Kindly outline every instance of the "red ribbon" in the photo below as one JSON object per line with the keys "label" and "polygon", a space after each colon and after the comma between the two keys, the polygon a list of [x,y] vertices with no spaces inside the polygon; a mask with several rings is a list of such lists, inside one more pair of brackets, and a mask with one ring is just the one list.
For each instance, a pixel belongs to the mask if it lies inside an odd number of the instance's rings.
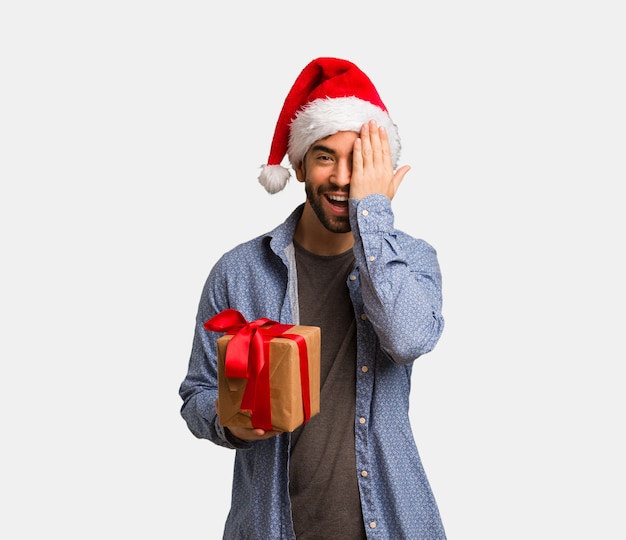
{"label": "red ribbon", "polygon": [[310,395],[308,361],[308,353],[304,337],[298,334],[284,334],[295,325],[280,324],[267,318],[262,318],[249,322],[245,318],[238,310],[226,309],[205,322],[203,327],[209,331],[219,331],[234,335],[226,348],[225,367],[225,376],[232,378],[245,378],[247,381],[240,408],[251,411],[253,427],[268,430],[273,429],[271,418],[269,363],[269,343],[275,336],[295,340],[299,350],[301,383],[305,423],[310,419]]}

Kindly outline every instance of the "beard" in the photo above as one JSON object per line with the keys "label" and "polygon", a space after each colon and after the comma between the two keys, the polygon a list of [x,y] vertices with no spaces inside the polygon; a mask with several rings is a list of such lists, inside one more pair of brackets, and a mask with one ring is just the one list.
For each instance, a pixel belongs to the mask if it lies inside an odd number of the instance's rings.
{"label": "beard", "polygon": [[348,216],[341,216],[335,215],[329,212],[325,205],[325,199],[324,190],[321,188],[314,192],[313,186],[307,181],[305,181],[305,192],[312,209],[323,226],[329,231],[335,233],[346,233],[351,231],[351,228]]}

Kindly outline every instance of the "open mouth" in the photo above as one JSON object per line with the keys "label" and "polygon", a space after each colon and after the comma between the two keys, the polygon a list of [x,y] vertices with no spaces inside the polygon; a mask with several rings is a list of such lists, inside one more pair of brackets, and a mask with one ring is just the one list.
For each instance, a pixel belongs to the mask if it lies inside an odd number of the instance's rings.
{"label": "open mouth", "polygon": [[333,208],[338,211],[345,211],[348,207],[348,199],[349,199],[348,195],[326,194],[325,197],[326,199]]}

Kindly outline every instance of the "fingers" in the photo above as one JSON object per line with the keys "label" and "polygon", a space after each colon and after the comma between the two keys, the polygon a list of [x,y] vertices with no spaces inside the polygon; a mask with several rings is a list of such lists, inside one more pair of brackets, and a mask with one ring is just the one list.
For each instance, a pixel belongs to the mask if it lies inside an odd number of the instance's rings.
{"label": "fingers", "polygon": [[360,137],[355,140],[353,151],[352,167],[351,184],[351,196],[356,196],[352,194],[352,189],[355,178],[362,178],[363,176],[364,163],[363,152],[363,147],[362,138]]}
{"label": "fingers", "polygon": [[260,428],[253,428],[237,427],[233,426],[227,428],[234,436],[241,440],[249,441],[262,440],[270,438],[276,436],[282,432],[276,431],[264,430]]}
{"label": "fingers", "polygon": [[377,125],[376,121],[372,120],[361,127],[360,136],[362,144],[362,148],[361,152],[364,166],[373,167],[379,169],[383,168],[388,171],[393,169],[389,142],[387,132],[385,128]]}
{"label": "fingers", "polygon": [[390,148],[387,131],[384,127],[378,126],[376,122],[372,120],[363,125],[361,131],[361,137],[363,140],[363,157],[367,164],[375,168],[388,171],[393,169]]}
{"label": "fingers", "polygon": [[392,180],[393,188],[394,195],[398,188],[400,184],[411,167],[406,165],[399,168],[394,175]]}
{"label": "fingers", "polygon": [[[361,149],[361,155],[364,169],[371,168],[373,165],[373,147],[371,138],[373,133],[376,133],[376,124],[372,120],[370,123],[366,123],[362,125],[360,133]],[[372,128],[370,131],[370,125],[371,124]]]}
{"label": "fingers", "polygon": [[353,164],[350,191],[350,196],[360,199],[370,194],[377,193],[387,195],[391,200],[395,195],[397,189],[410,167],[404,166],[394,173],[393,164],[387,130],[383,127],[379,127],[375,121],[371,120],[361,126],[360,135],[355,142],[353,150]]}
{"label": "fingers", "polygon": [[388,138],[388,132],[384,127],[380,127],[378,131],[380,143],[380,154],[382,158],[382,164],[386,170],[393,170],[393,165],[390,146]]}

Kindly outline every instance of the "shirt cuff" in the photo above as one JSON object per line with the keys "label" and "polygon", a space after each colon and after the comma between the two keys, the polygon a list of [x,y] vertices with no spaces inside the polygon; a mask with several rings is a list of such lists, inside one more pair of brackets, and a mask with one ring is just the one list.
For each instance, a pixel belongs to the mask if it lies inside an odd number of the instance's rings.
{"label": "shirt cuff", "polygon": [[360,199],[349,199],[350,211],[350,217],[352,221],[352,227],[357,229],[361,235],[369,233],[388,232],[392,232],[394,217],[391,208],[391,201],[387,196],[380,194],[373,194]]}

